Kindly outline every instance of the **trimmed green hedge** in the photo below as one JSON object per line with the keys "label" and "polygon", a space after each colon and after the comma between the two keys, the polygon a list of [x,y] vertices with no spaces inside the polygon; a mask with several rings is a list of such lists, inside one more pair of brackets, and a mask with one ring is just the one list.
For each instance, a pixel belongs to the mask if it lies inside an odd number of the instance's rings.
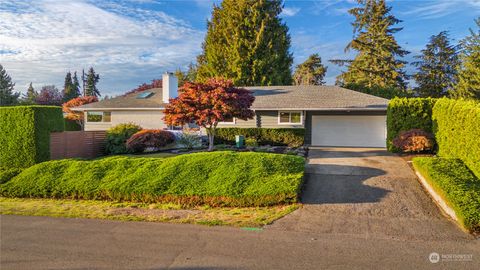
{"label": "trimmed green hedge", "polygon": [[304,170],[304,159],[297,156],[264,153],[244,152],[204,152],[182,155],[165,159],[157,158],[112,157],[88,161],[71,159],[51,161],[38,164],[27,169],[0,187],[2,196],[18,197],[67,198],[121,200],[148,202],[173,202],[185,205],[207,204],[214,206],[257,206],[296,202],[301,187]]}
{"label": "trimmed green hedge", "polygon": [[135,124],[131,123],[122,123],[108,129],[106,133],[106,137],[105,154],[117,154],[134,153],[126,148],[126,141],[133,135],[143,129],[141,127]]}
{"label": "trimmed green hedge", "polygon": [[221,144],[235,144],[235,135],[243,135],[247,139],[252,140],[256,140],[259,145],[286,146],[295,147],[299,147],[304,144],[305,132],[305,128],[217,128],[215,136],[215,142]]}
{"label": "trimmed green hedge", "polygon": [[424,157],[418,157],[413,159],[413,165],[425,178],[440,196],[442,196],[449,206],[453,208],[461,224],[467,229],[472,232],[480,232],[480,181],[465,165],[461,160],[455,159]]}
{"label": "trimmed green hedge", "polygon": [[392,144],[393,139],[397,137],[400,132],[412,129],[421,129],[432,134],[432,109],[437,99],[429,98],[394,98],[389,103],[387,111],[387,147],[389,151],[396,152],[400,150],[395,148]]}
{"label": "trimmed green hedge", "polygon": [[14,107],[4,107],[0,108],[0,167],[8,167],[25,168],[50,159],[50,132],[59,132],[64,130],[64,121],[61,107],[49,106],[16,106]]}
{"label": "trimmed green hedge", "polygon": [[22,172],[23,169],[17,168],[0,168],[0,184],[7,182],[17,175]]}
{"label": "trimmed green hedge", "polygon": [[81,131],[82,129],[80,125],[75,121],[70,120],[66,119],[65,120],[65,131]]}
{"label": "trimmed green hedge", "polygon": [[444,98],[439,100],[434,106],[433,111],[434,131],[438,146],[438,155],[444,157],[461,159],[480,179],[480,103],[473,101],[468,101],[448,99]]}

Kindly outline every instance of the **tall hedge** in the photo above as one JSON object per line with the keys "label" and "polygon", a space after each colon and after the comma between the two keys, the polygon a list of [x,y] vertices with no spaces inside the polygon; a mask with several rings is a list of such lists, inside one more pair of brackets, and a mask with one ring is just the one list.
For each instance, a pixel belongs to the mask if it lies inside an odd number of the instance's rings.
{"label": "tall hedge", "polygon": [[49,160],[50,156],[50,132],[60,131],[64,131],[64,121],[61,107],[49,106],[17,106],[13,107],[4,107],[0,108],[0,167],[26,168],[40,162]]}
{"label": "tall hedge", "polygon": [[438,146],[438,155],[444,157],[461,159],[472,171],[478,177],[480,177],[480,103],[475,101],[467,101],[442,98],[436,103],[433,109],[432,120],[433,118],[435,136]]}
{"label": "tall hedge", "polygon": [[235,135],[243,135],[247,139],[255,139],[259,145],[286,146],[295,147],[299,147],[304,144],[305,130],[304,128],[218,128],[216,130],[215,139],[216,143],[233,144],[235,143]]}
{"label": "tall hedge", "polygon": [[399,151],[392,144],[393,139],[396,138],[401,131],[405,131],[416,128],[432,133],[433,129],[432,118],[432,109],[437,99],[429,98],[394,98],[389,103],[387,110],[387,147],[389,151],[395,152]]}

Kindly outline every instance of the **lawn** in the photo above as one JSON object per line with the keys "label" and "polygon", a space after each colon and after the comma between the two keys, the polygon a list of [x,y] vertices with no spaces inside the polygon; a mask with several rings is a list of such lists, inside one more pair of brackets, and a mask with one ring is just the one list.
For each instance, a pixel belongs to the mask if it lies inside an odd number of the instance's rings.
{"label": "lawn", "polygon": [[92,218],[131,221],[143,221],[198,224],[209,225],[225,225],[241,227],[260,227],[264,225],[269,224],[299,208],[299,204],[282,205],[266,207],[248,207],[214,208],[207,206],[201,206],[185,209],[180,204],[166,203],[154,203],[150,204],[126,202],[110,202],[104,201],[82,200],[44,199],[16,198],[10,198],[0,197],[0,214],[7,215],[45,216],[75,218]]}

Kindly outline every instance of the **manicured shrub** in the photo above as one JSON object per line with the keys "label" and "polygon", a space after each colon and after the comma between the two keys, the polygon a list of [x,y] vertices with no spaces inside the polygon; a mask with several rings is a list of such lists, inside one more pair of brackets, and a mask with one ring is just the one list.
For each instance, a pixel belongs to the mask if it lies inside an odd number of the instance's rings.
{"label": "manicured shrub", "polygon": [[106,143],[105,150],[106,154],[118,154],[131,153],[126,147],[126,141],[134,134],[138,132],[143,128],[135,124],[131,123],[127,123],[125,124],[119,124],[107,130],[106,137]]}
{"label": "manicured shrub", "polygon": [[255,138],[247,138],[245,141],[245,145],[248,146],[253,147],[257,147],[258,145],[257,139]]}
{"label": "manicured shrub", "polygon": [[438,155],[444,157],[461,159],[475,174],[478,177],[480,177],[480,102],[457,100],[443,98],[436,103],[433,109],[434,133],[438,146]]}
{"label": "manicured shrub", "polygon": [[301,128],[217,128],[215,136],[216,143],[223,144],[235,144],[235,135],[241,135],[245,136],[246,140],[253,139],[257,141],[259,145],[267,145],[280,146],[299,147],[304,145],[305,129]]}
{"label": "manicured shrub", "polygon": [[394,98],[389,103],[387,111],[387,149],[393,152],[397,152],[401,151],[392,144],[394,138],[398,136],[400,132],[415,129],[421,129],[429,133],[432,133],[432,109],[437,99],[427,98]]}
{"label": "manicured shrub", "polygon": [[296,202],[301,187],[304,170],[304,159],[297,156],[264,153],[215,151],[181,155],[164,159],[158,158],[140,158],[120,156],[104,158],[90,161],[70,159],[45,162],[28,168],[8,182],[0,186],[0,192],[3,196],[16,197],[67,198],[119,200],[146,202],[173,202],[187,205],[206,204],[214,206],[257,206]]}
{"label": "manicured shrub", "polygon": [[65,119],[65,131],[78,131],[82,130],[82,128],[80,124],[76,121]]}
{"label": "manicured shrub", "polygon": [[418,157],[413,159],[413,164],[416,170],[418,170],[435,190],[455,212],[461,224],[466,228],[472,232],[480,232],[480,181],[465,165],[461,160],[455,159],[424,157]]}
{"label": "manicured shrub", "polygon": [[434,139],[432,134],[424,131],[420,129],[413,129],[408,131],[403,131],[394,139],[392,143],[395,148],[403,152],[417,152],[417,153],[421,152],[432,151],[434,146]]}
{"label": "manicured shrub", "polygon": [[0,167],[25,168],[50,159],[50,132],[60,132],[64,130],[64,121],[61,108],[53,106],[36,106],[26,106],[4,107],[0,108]]}
{"label": "manicured shrub", "polygon": [[179,148],[182,148],[192,150],[190,149],[198,148],[202,146],[202,142],[200,134],[193,132],[182,132],[176,139],[176,143]]}
{"label": "manicured shrub", "polygon": [[0,184],[4,183],[10,180],[15,176],[19,174],[24,169],[16,168],[0,168]]}
{"label": "manicured shrub", "polygon": [[126,142],[126,146],[128,151],[136,153],[144,152],[143,151],[148,148],[159,148],[167,146],[167,145],[172,143],[176,140],[174,136],[171,132],[164,130],[149,130],[145,129],[138,132],[131,136]]}

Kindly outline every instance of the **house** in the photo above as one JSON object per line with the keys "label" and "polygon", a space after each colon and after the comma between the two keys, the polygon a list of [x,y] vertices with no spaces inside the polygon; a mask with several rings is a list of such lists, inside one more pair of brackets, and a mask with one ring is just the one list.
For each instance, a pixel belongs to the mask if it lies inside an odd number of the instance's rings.
{"label": "house", "polygon": [[[305,142],[309,145],[320,146],[371,147],[385,147],[386,135],[386,111],[389,100],[335,86],[266,86],[264,87],[244,87],[252,92],[256,99],[251,108],[255,111],[255,118],[247,121],[235,119],[220,123],[218,127],[254,127],[277,128],[306,128],[306,134]],[[74,109],[85,112],[85,130],[105,130],[117,124],[132,122],[148,129],[168,128],[163,121],[163,110],[169,99],[177,97],[177,80],[173,74],[165,73],[162,78],[163,82],[162,88],[150,89],[139,93],[135,93],[81,106]]]}

